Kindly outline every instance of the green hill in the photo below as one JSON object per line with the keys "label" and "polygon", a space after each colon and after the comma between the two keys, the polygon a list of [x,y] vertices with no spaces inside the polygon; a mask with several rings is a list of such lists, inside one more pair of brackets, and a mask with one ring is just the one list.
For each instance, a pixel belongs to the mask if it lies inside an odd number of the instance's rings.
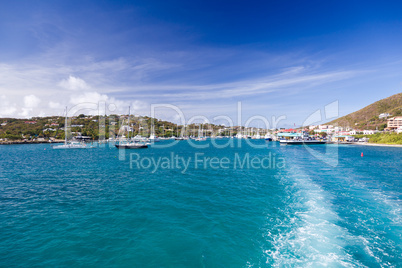
{"label": "green hill", "polygon": [[388,113],[392,115],[390,116],[402,115],[402,93],[398,93],[387,98],[380,100],[361,109],[357,111],[327,123],[327,124],[336,125],[344,127],[349,127],[357,129],[377,129],[381,130],[386,127],[387,119],[380,119],[379,115],[383,113]]}

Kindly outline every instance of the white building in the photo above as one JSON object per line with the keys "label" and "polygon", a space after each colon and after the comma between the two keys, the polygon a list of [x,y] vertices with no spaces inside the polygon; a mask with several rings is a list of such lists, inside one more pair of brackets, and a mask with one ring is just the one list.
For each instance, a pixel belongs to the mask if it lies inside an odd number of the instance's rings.
{"label": "white building", "polygon": [[49,131],[56,131],[56,129],[52,128],[47,128],[42,130],[44,131],[42,132]]}
{"label": "white building", "polygon": [[319,125],[319,127],[318,125],[319,129],[331,129],[334,127],[331,125]]}
{"label": "white building", "polygon": [[363,130],[363,134],[366,135],[372,135],[379,132],[378,130]]}
{"label": "white building", "polygon": [[391,130],[395,129],[399,129],[397,128],[402,127],[402,116],[398,116],[388,119],[387,126],[387,128]]}
{"label": "white building", "polygon": [[320,133],[324,132],[328,134],[334,133],[336,131],[333,129],[314,129],[315,134],[316,133]]}
{"label": "white building", "polygon": [[382,113],[379,115],[379,119],[381,119],[386,118],[392,114],[386,113]]}

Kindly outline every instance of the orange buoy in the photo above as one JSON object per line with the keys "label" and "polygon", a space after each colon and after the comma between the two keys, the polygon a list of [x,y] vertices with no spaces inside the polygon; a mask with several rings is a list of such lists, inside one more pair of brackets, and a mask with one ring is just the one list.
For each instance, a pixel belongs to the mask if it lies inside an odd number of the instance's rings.
{"label": "orange buoy", "polygon": [[361,156],[362,158],[364,156],[362,151]]}

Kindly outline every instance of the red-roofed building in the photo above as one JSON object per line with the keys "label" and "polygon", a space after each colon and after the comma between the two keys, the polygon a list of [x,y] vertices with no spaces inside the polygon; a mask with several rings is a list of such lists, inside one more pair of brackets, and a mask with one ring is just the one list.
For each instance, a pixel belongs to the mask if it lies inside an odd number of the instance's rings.
{"label": "red-roofed building", "polygon": [[291,128],[289,129],[281,130],[281,132],[291,133],[295,133],[296,131],[296,130]]}

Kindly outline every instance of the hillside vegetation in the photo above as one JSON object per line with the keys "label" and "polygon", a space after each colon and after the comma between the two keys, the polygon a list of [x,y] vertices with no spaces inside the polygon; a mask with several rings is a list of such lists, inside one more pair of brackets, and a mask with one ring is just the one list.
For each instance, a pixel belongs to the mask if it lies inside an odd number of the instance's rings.
{"label": "hillside vegetation", "polygon": [[[29,119],[0,118],[0,139],[15,140],[31,140],[37,138],[47,138],[64,139],[65,133],[64,128],[65,118],[52,116],[54,117],[36,117]],[[110,115],[105,118],[97,116],[87,116],[82,114],[78,116],[71,118],[70,130],[74,136],[82,135],[91,137],[94,140],[99,139],[100,135],[99,131],[100,119],[104,119],[105,138],[114,138],[118,136],[120,128],[122,124],[127,124],[128,115]],[[162,137],[170,137],[174,135],[179,136],[184,127],[173,123],[152,118],[145,116],[137,117],[131,116],[130,124],[133,129],[130,136],[141,135],[147,137],[151,134],[151,125],[153,121],[155,135]],[[222,127],[212,124],[205,124],[201,127],[208,131],[208,135],[217,134]],[[198,135],[199,125],[194,123],[186,126],[186,131],[185,135]],[[119,133],[122,134],[127,135],[127,133]],[[223,132],[218,135],[223,135]]]}
{"label": "hillside vegetation", "polygon": [[[64,130],[65,118],[61,117],[35,117],[30,119],[0,118],[0,123],[6,123],[1,125],[0,126],[0,139],[17,140],[39,138],[49,138],[64,139],[65,132]],[[84,136],[88,136],[95,140],[99,139],[99,116],[86,116],[82,114],[71,119],[71,126],[70,131],[76,133],[72,136],[76,136],[79,133]],[[120,115],[111,115],[104,119],[105,125],[105,134],[106,138],[118,136],[119,128],[123,122],[127,122],[127,119],[122,120]],[[148,133],[149,134],[151,122],[151,118],[147,117],[135,118],[132,115],[131,124],[134,128],[133,135]],[[155,120],[155,133],[161,136],[164,134],[172,135],[172,132],[176,133],[179,127],[173,123],[165,121]],[[36,122],[32,124],[27,122]],[[110,124],[113,122],[117,124]]]}
{"label": "hillside vegetation", "polygon": [[393,133],[376,133],[378,134],[370,135],[354,135],[354,137],[359,139],[364,137],[368,138],[370,143],[385,144],[398,144],[402,145],[402,136],[401,134]]}
{"label": "hillside vegetation", "polygon": [[392,116],[402,115],[402,93],[398,93],[387,98],[380,100],[361,109],[357,111],[332,121],[326,124],[336,125],[344,127],[350,127],[356,129],[377,129],[382,130],[386,127],[387,121],[386,119],[379,119],[379,115],[382,113],[388,113]]}

